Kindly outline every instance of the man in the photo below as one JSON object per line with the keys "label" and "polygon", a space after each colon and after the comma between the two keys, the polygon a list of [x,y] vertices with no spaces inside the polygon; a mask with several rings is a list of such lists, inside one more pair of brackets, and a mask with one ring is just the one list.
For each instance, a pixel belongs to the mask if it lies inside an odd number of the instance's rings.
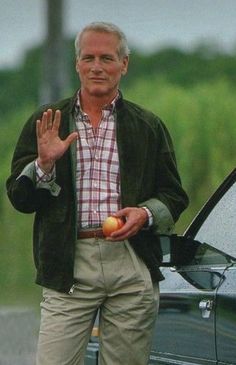
{"label": "man", "polygon": [[[37,273],[36,282],[43,286],[43,299],[41,305],[41,321],[37,360],[37,365],[81,365],[97,312],[100,310],[100,365],[143,365],[148,363],[153,328],[158,308],[159,294],[158,280],[163,279],[159,268],[162,258],[157,233],[170,233],[176,220],[187,205],[188,199],[182,188],[176,165],[171,139],[164,125],[159,118],[135,104],[124,100],[119,90],[120,79],[128,71],[129,51],[125,35],[114,25],[102,22],[89,24],[76,38],[76,69],[81,82],[80,90],[71,98],[40,108],[27,122],[18,141],[12,161],[12,173],[7,182],[8,195],[15,208],[26,213],[35,212],[34,235],[34,256]],[[105,238],[101,228],[103,220],[110,215],[121,217],[125,222],[122,228]]]}

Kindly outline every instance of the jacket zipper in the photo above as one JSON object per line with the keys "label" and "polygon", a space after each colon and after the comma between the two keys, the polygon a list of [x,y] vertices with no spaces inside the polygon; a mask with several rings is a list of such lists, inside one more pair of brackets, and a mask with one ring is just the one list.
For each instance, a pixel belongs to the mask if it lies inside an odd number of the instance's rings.
{"label": "jacket zipper", "polygon": [[76,285],[74,284],[73,284],[70,289],[68,293],[69,295],[73,295]]}

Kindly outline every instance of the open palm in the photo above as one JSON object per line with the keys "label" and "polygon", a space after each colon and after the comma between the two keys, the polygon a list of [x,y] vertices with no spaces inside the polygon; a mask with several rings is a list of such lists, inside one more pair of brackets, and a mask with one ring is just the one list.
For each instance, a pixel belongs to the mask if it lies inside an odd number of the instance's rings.
{"label": "open palm", "polygon": [[57,109],[53,117],[53,112],[50,108],[45,112],[44,112],[41,120],[37,120],[36,131],[37,136],[38,154],[38,158],[37,160],[40,167],[46,172],[50,172],[54,165],[55,161],[59,159],[65,152],[73,141],[78,137],[78,133],[76,132],[71,133],[65,140],[61,140],[58,134],[61,120],[61,111]]}

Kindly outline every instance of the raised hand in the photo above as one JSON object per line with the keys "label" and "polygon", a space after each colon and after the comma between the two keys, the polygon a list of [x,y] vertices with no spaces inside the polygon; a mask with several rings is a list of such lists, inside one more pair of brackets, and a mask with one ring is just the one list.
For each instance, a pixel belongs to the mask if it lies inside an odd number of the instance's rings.
{"label": "raised hand", "polygon": [[55,163],[66,151],[72,142],[78,137],[78,133],[76,132],[71,133],[65,140],[61,140],[58,134],[59,129],[61,120],[61,114],[60,110],[56,110],[53,116],[53,110],[49,109],[44,112],[41,120],[37,120],[36,129],[37,141],[38,151],[38,155],[37,162],[41,169],[47,173],[51,171]]}

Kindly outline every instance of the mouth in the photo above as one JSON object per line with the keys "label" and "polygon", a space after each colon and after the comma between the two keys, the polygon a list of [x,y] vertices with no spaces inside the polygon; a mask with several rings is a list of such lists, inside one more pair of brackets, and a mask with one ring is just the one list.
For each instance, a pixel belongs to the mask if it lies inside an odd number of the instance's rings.
{"label": "mouth", "polygon": [[89,79],[91,80],[91,81],[100,83],[106,81],[104,78],[93,77]]}

